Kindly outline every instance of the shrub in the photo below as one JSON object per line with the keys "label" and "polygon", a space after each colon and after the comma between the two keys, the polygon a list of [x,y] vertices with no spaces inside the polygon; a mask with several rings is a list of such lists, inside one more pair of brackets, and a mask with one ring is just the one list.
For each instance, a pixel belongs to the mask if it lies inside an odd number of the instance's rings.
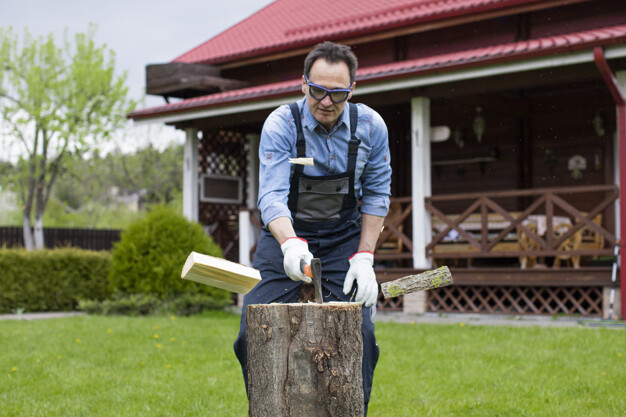
{"label": "shrub", "polygon": [[210,310],[223,308],[230,304],[230,299],[217,298],[209,295],[198,293],[187,293],[173,298],[167,301],[163,309],[166,312],[182,316],[186,316],[199,313]]}
{"label": "shrub", "polygon": [[143,294],[121,295],[119,294],[110,299],[102,301],[94,300],[81,300],[77,308],[90,314],[113,315],[127,315],[131,316],[148,315],[156,313],[161,305],[161,300],[156,296],[148,294]]}
{"label": "shrub", "polygon": [[156,206],[142,219],[132,224],[122,233],[120,241],[115,244],[112,254],[112,262],[109,277],[112,287],[119,292],[126,294],[152,294],[162,299],[193,290],[220,300],[230,300],[230,294],[226,291],[181,279],[180,274],[185,261],[191,251],[203,253],[214,256],[222,256],[221,250],[205,232],[200,225],[189,221],[181,215],[164,206]]}
{"label": "shrub", "polygon": [[215,297],[211,295],[203,294],[197,292],[181,293],[177,296],[167,297],[164,301],[154,295],[148,294],[116,294],[112,299],[103,301],[91,300],[86,300],[80,301],[78,308],[90,314],[109,315],[127,315],[132,316],[162,314],[173,314],[181,316],[187,316],[205,311],[223,308],[229,304],[229,300],[222,297]]}
{"label": "shrub", "polygon": [[22,249],[0,249],[0,313],[9,313],[23,309],[25,311],[74,311],[78,304],[78,300],[87,298],[102,300],[111,296],[107,278],[110,267],[110,254],[106,252],[98,252],[76,249],[67,248],[59,249],[29,251]]}

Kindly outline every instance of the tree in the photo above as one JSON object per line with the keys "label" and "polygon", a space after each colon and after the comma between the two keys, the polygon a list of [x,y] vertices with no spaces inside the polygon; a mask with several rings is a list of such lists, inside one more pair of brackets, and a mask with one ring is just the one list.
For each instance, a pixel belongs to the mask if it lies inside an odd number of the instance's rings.
{"label": "tree", "polygon": [[146,147],[142,148],[131,154],[124,154],[118,151],[108,154],[106,158],[108,170],[115,185],[121,193],[138,195],[138,204],[140,211],[147,204],[168,204],[182,192],[182,161],[183,152],[182,145],[171,144],[161,152],[150,143]]}
{"label": "tree", "polygon": [[[17,35],[10,29],[0,31],[0,112],[9,135],[21,149],[20,164],[27,164],[26,175],[16,182],[22,205],[24,236],[25,245],[28,249],[44,247],[42,217],[56,180],[68,155],[85,153],[106,138],[125,121],[125,115],[134,108],[135,102],[127,98],[126,74],[115,75],[115,55],[105,45],[99,46],[94,43],[95,27],[90,25],[89,32],[76,34],[72,43],[66,37],[63,48],[57,47],[52,33],[46,37],[33,38],[26,30],[20,47]],[[34,231],[30,231],[34,218]]]}

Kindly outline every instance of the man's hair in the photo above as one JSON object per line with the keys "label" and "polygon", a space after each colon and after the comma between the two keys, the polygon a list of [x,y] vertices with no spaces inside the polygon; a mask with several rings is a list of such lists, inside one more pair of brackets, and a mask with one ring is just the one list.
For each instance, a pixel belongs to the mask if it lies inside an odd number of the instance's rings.
{"label": "man's hair", "polygon": [[335,64],[340,62],[344,62],[348,66],[351,85],[355,80],[358,61],[356,56],[352,51],[350,47],[343,45],[327,41],[324,42],[316,45],[314,49],[306,56],[304,63],[304,74],[308,77],[310,76],[310,72],[314,62],[321,58],[331,64]]}

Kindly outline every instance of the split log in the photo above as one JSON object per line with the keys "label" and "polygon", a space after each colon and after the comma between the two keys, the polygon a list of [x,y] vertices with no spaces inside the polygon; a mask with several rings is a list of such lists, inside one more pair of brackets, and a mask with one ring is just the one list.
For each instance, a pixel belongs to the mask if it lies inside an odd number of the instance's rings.
{"label": "split log", "polygon": [[336,416],[361,417],[364,412],[362,373],[362,359],[363,351],[361,327],[362,323],[361,305],[357,303],[294,303],[290,304],[270,304],[248,305],[246,310],[248,367],[249,416],[298,416],[317,417]]}
{"label": "split log", "polygon": [[443,266],[437,269],[424,272],[420,274],[405,277],[381,284],[381,288],[384,298],[391,298],[396,297],[414,292],[436,288],[453,284],[452,276],[447,266]]}

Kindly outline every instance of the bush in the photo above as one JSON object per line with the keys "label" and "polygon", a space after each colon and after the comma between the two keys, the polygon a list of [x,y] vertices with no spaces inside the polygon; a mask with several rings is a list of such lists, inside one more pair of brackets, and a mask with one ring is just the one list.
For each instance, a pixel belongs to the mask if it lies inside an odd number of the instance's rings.
{"label": "bush", "polygon": [[29,251],[22,249],[0,249],[0,313],[10,313],[23,309],[23,311],[70,311],[75,310],[80,299],[88,298],[102,300],[111,296],[107,277],[109,272],[111,255],[107,252],[98,252],[67,248],[60,249]]}
{"label": "bush", "polygon": [[138,316],[160,314],[173,314],[181,316],[188,316],[210,310],[221,309],[225,307],[230,303],[228,299],[194,292],[185,293],[162,300],[154,295],[148,294],[116,294],[112,299],[103,301],[93,300],[86,300],[80,301],[78,308],[83,311],[89,314],[108,315],[119,315]]}
{"label": "bush", "polygon": [[205,232],[200,225],[189,221],[165,206],[157,206],[152,208],[146,217],[130,225],[121,235],[121,240],[114,245],[111,268],[109,278],[113,289],[125,294],[149,294],[157,296],[161,299],[172,297],[191,290],[210,296],[219,303],[230,299],[230,292],[181,279],[181,271],[185,261],[191,251],[203,253],[214,256],[222,256],[221,250]]}
{"label": "bush", "polygon": [[111,299],[102,301],[94,300],[84,300],[80,301],[78,308],[90,314],[113,315],[127,315],[131,316],[146,315],[157,313],[161,304],[161,300],[157,297],[153,295],[139,294],[133,294],[131,295],[117,295]]}

